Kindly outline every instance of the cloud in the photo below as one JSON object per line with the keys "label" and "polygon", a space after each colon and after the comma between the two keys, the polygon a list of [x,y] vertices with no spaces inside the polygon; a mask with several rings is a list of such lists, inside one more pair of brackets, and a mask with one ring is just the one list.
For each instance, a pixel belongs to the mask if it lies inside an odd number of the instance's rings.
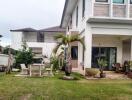
{"label": "cloud", "polygon": [[56,25],[59,25],[60,23],[65,0],[0,0],[0,34],[1,34],[5,37],[2,38],[2,43],[0,44],[7,44],[11,42],[11,34],[9,30],[12,29],[23,28],[28,27],[32,27],[38,29],[44,28]]}

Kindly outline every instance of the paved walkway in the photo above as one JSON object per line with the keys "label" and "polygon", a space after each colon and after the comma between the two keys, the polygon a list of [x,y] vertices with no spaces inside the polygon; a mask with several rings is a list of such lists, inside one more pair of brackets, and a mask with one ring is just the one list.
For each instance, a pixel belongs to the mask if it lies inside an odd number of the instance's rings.
{"label": "paved walkway", "polygon": [[120,73],[116,73],[113,71],[107,71],[105,72],[106,74],[106,78],[109,79],[130,79],[127,77],[128,76]]}

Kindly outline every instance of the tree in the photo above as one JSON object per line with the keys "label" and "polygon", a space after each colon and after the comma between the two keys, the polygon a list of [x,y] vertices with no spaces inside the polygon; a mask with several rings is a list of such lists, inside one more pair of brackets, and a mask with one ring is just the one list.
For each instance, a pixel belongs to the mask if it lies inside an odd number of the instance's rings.
{"label": "tree", "polygon": [[59,34],[55,36],[55,40],[59,41],[58,42],[58,45],[55,47],[54,52],[54,53],[58,53],[57,52],[60,47],[64,47],[64,56],[65,64],[64,64],[66,76],[69,76],[71,72],[72,71],[68,69],[72,69],[70,67],[71,58],[70,53],[70,46],[71,48],[70,44],[73,42],[77,42],[76,41],[81,43],[82,44],[84,49],[85,49],[85,46],[83,41],[79,34],[71,35],[70,35]]}
{"label": "tree", "polygon": [[10,51],[12,55],[16,55],[17,54],[17,50],[15,50],[11,48],[8,46],[4,48],[2,53],[4,54],[8,54],[10,48]]}
{"label": "tree", "polygon": [[18,52],[15,57],[16,62],[16,66],[20,66],[20,64],[25,64],[27,67],[29,63],[30,65],[33,61],[33,56],[34,56],[31,49],[28,48],[26,42],[23,42],[22,46],[22,50],[18,51]]}

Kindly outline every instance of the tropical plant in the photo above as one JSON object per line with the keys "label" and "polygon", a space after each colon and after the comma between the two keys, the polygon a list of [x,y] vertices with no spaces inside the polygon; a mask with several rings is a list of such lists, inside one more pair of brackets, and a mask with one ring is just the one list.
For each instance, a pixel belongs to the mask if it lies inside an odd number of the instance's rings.
{"label": "tropical plant", "polygon": [[70,56],[70,48],[71,46],[70,45],[71,43],[76,41],[81,43],[82,44],[84,49],[85,49],[85,46],[83,41],[79,34],[71,35],[59,34],[55,36],[55,40],[59,41],[58,42],[58,44],[55,48],[53,52],[56,54],[59,48],[62,47],[60,48],[64,47],[64,53],[63,51],[64,55],[65,65],[64,64],[65,68],[65,71],[66,75],[70,75],[71,71],[68,69],[71,69],[69,65],[68,67],[70,60],[69,62]]}
{"label": "tropical plant", "polygon": [[16,55],[17,54],[17,50],[15,50],[11,48],[8,46],[4,48],[2,53],[4,54],[8,54],[9,49],[12,55]]}
{"label": "tropical plant", "polygon": [[103,70],[104,72],[104,67],[108,66],[107,65],[107,61],[104,59],[99,59],[97,60],[98,64],[98,65],[100,69],[100,75],[101,79],[103,77],[105,77],[104,74]]}
{"label": "tropical plant", "polygon": [[57,56],[53,56],[50,58],[50,62],[53,66],[53,70],[56,70],[54,71],[59,70],[59,58]]}
{"label": "tropical plant", "polygon": [[85,75],[89,77],[89,76],[92,77],[90,76],[94,77],[98,74],[99,70],[95,68],[86,68],[85,71]]}
{"label": "tropical plant", "polygon": [[33,56],[34,56],[31,49],[28,48],[26,42],[23,42],[22,46],[22,50],[18,51],[18,52],[15,57],[16,62],[16,66],[20,66],[20,64],[25,64],[27,67],[29,63],[30,65],[33,61]]}

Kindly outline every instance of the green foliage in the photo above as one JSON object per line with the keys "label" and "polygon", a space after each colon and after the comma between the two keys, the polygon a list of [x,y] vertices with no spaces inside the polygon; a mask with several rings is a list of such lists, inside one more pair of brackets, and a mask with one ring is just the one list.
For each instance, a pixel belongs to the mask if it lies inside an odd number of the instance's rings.
{"label": "green foliage", "polygon": [[129,61],[129,65],[132,69],[132,61]]}
{"label": "green foliage", "polygon": [[22,46],[23,48],[23,49],[19,51],[18,52],[15,57],[16,62],[16,66],[20,66],[20,64],[25,64],[27,67],[27,65],[32,63],[33,61],[33,56],[34,56],[31,49],[27,48],[26,42],[25,44],[24,42]]}
{"label": "green foliage", "polygon": [[98,59],[98,63],[99,67],[106,67],[107,65],[107,61],[104,59]]}
{"label": "green foliage", "polygon": [[57,56],[52,56],[50,59],[51,64],[53,64],[53,70],[58,70],[59,68],[59,60]]}
{"label": "green foliage", "polygon": [[95,75],[97,75],[99,71],[98,69],[92,68],[86,68],[85,73],[86,76],[91,76],[95,77]]}
{"label": "green foliage", "polygon": [[104,59],[98,59],[98,65],[100,68],[100,73],[103,73],[104,67],[108,66],[107,65],[107,61]]}
{"label": "green foliage", "polygon": [[82,44],[84,49],[85,49],[85,45],[82,39],[79,34],[69,35],[61,34],[59,34],[55,36],[54,39],[58,41],[58,45],[56,47],[53,52],[56,53],[59,47],[62,46],[67,46],[68,44],[68,47],[70,43],[78,41],[79,42]]}
{"label": "green foliage", "polygon": [[10,48],[11,54],[16,55],[18,51],[8,47],[6,47],[2,50],[4,51],[1,53],[9,55],[8,54]]}
{"label": "green foliage", "polygon": [[[53,70],[57,70],[61,69],[60,66],[61,68],[64,64],[63,63],[64,61],[59,59],[59,57],[54,55],[54,57],[53,55],[50,59],[51,64],[53,64]],[[60,64],[60,65],[59,66],[59,64]]]}

